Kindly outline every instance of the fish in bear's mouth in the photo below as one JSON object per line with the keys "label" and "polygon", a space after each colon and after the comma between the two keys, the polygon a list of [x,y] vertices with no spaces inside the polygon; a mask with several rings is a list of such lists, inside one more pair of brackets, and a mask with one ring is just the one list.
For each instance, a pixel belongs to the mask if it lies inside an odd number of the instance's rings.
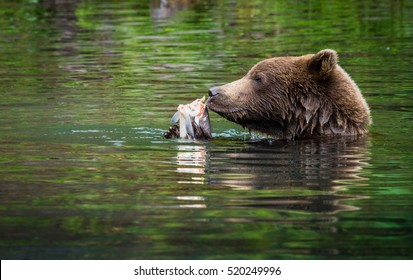
{"label": "fish in bear's mouth", "polygon": [[187,104],[180,104],[178,107],[176,112],[171,119],[171,123],[175,123],[179,122],[179,126],[174,124],[164,135],[165,138],[197,139],[208,139],[212,138],[211,128],[209,116],[208,109],[205,103],[205,97],[201,98],[202,99],[197,99],[191,103]]}

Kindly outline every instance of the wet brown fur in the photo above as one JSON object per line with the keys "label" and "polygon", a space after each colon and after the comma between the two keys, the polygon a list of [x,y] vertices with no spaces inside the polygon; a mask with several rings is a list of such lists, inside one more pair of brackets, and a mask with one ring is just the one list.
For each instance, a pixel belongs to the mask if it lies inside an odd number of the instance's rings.
{"label": "wet brown fur", "polygon": [[265,60],[258,63],[241,79],[228,84],[210,89],[210,97],[207,103],[208,107],[222,116],[251,130],[263,133],[274,139],[291,139],[308,138],[327,135],[362,135],[367,132],[367,128],[371,121],[369,108],[358,87],[350,77],[337,63],[337,53],[333,50],[326,49],[317,53],[296,57],[278,57]]}

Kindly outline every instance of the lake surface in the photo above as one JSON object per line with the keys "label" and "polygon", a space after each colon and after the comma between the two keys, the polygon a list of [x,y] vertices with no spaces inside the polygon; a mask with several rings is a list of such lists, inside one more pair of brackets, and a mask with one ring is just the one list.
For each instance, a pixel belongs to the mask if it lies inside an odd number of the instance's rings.
{"label": "lake surface", "polygon": [[[199,1],[0,1],[0,259],[411,259],[413,255],[413,6],[411,1],[241,1],[222,0]],[[214,139],[210,141],[164,140],[163,135],[178,105],[207,95],[208,88],[240,78],[254,63],[269,57],[313,53],[326,48],[338,50],[341,65],[359,85],[371,108],[374,122],[367,137],[285,142],[255,140],[239,126],[210,113]]]}

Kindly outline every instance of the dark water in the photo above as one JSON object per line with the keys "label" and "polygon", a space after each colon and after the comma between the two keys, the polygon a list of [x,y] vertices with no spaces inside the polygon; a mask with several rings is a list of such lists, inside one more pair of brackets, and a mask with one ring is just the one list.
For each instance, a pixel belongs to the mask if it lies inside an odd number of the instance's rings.
{"label": "dark water", "polygon": [[[0,258],[8,259],[411,259],[413,255],[413,14],[412,1],[184,1],[27,1],[0,1]],[[162,135],[178,105],[206,95],[208,87],[238,79],[255,63],[267,57],[313,53],[325,48],[337,49],[341,63],[359,85],[371,108],[374,121],[370,135],[361,139],[339,139],[287,142],[254,141],[242,128],[210,113],[215,139],[208,141],[164,140]]]}

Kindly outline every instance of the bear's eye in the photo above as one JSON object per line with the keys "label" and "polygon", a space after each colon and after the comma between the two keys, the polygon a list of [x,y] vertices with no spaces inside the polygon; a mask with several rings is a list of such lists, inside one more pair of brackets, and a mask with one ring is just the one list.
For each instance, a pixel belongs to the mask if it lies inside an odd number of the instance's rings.
{"label": "bear's eye", "polygon": [[253,79],[255,81],[259,83],[262,82],[262,78],[260,74],[259,76],[258,74],[254,76]]}

